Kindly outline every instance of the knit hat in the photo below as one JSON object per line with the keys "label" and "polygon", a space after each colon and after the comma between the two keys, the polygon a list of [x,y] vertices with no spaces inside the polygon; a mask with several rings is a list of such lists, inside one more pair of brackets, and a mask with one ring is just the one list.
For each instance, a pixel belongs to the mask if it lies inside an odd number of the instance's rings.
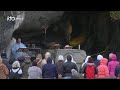
{"label": "knit hat", "polygon": [[7,58],[7,56],[5,52],[2,52],[1,54],[1,58]]}
{"label": "knit hat", "polygon": [[100,60],[104,57],[102,55],[98,55],[97,58],[97,60]]}
{"label": "knit hat", "polygon": [[64,62],[64,58],[63,55],[59,55],[58,58],[58,60],[63,60]]}

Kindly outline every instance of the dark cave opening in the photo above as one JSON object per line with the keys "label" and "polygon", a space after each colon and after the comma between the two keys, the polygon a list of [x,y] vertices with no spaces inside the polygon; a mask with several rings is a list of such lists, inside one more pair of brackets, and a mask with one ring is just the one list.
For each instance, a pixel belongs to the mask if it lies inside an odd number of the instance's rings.
{"label": "dark cave opening", "polygon": [[[116,45],[114,45],[115,40],[116,38],[116,42],[118,42],[117,35],[116,37],[114,36],[118,34],[112,31],[115,30],[115,32],[118,25],[118,23],[116,26],[115,22],[112,22],[108,12],[86,11],[78,11],[74,12],[70,11],[72,12],[66,12],[60,21],[51,25],[50,26],[46,31],[46,37],[45,34],[45,30],[36,30],[33,28],[30,29],[32,30],[17,30],[13,33],[13,37],[19,36],[23,38],[23,40],[22,38],[23,43],[28,43],[30,44],[35,43],[37,47],[38,46],[45,49],[49,48],[48,45],[53,42],[60,43],[58,44],[62,45],[61,49],[62,48],[67,44],[71,45],[75,50],[76,48],[77,50],[79,43],[82,50],[85,50],[88,55],[94,54],[102,52],[106,50],[109,52],[113,52],[117,50]],[[118,29],[120,28],[119,26]],[[118,32],[119,34],[119,29]]]}

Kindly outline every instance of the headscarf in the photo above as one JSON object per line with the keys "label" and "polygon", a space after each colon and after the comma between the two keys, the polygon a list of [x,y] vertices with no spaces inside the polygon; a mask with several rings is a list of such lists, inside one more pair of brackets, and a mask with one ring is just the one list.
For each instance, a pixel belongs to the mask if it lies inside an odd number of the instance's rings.
{"label": "headscarf", "polygon": [[[71,62],[75,63],[76,65],[76,63],[73,58],[73,55],[70,55],[72,58]],[[67,62],[67,59],[64,61]]]}
{"label": "headscarf", "polygon": [[84,63],[82,65],[83,68],[84,64],[88,62],[89,57],[90,57],[92,56],[87,56]]}

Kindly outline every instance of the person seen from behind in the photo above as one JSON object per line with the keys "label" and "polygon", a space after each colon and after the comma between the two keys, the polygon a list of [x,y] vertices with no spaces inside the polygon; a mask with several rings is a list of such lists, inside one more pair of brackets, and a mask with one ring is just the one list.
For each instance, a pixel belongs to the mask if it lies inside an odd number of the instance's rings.
{"label": "person seen from behind", "polygon": [[74,69],[78,72],[78,69],[76,64],[72,62],[71,61],[72,59],[71,55],[68,55],[67,58],[67,62],[63,64],[63,66],[64,74],[63,72],[64,79],[71,79],[72,75],[71,70]]}
{"label": "person seen from behind", "polygon": [[112,78],[116,78],[115,75],[115,69],[118,64],[119,66],[119,62],[117,60],[117,56],[114,54],[112,54],[111,60],[108,64],[108,67],[111,79]]}
{"label": "person seen from behind", "polygon": [[4,63],[3,62],[2,58],[0,56],[0,79],[8,79],[9,70],[8,69]]}
{"label": "person seen from behind", "polygon": [[93,63],[93,59],[94,58],[90,57],[88,58],[88,62],[84,65],[82,71],[83,69],[82,73],[84,74],[84,78],[87,79],[94,79],[96,74],[97,74],[97,68],[95,64]]}
{"label": "person seen from behind", "polygon": [[96,77],[96,78],[100,79],[109,78],[109,72],[107,64],[108,60],[106,58],[102,58],[100,62],[100,65],[96,68],[98,69],[98,73]]}

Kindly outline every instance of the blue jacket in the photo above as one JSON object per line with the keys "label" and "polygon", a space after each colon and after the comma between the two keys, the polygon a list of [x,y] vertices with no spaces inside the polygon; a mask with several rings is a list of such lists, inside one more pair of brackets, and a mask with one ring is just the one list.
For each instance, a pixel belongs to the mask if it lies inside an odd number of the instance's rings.
{"label": "blue jacket", "polygon": [[43,65],[42,70],[42,78],[56,78],[57,74],[56,65],[54,64],[52,64],[52,60],[53,59],[49,58],[48,57],[47,64]]}
{"label": "blue jacket", "polygon": [[100,64],[100,60],[95,60],[94,63],[96,66],[97,68]]}

